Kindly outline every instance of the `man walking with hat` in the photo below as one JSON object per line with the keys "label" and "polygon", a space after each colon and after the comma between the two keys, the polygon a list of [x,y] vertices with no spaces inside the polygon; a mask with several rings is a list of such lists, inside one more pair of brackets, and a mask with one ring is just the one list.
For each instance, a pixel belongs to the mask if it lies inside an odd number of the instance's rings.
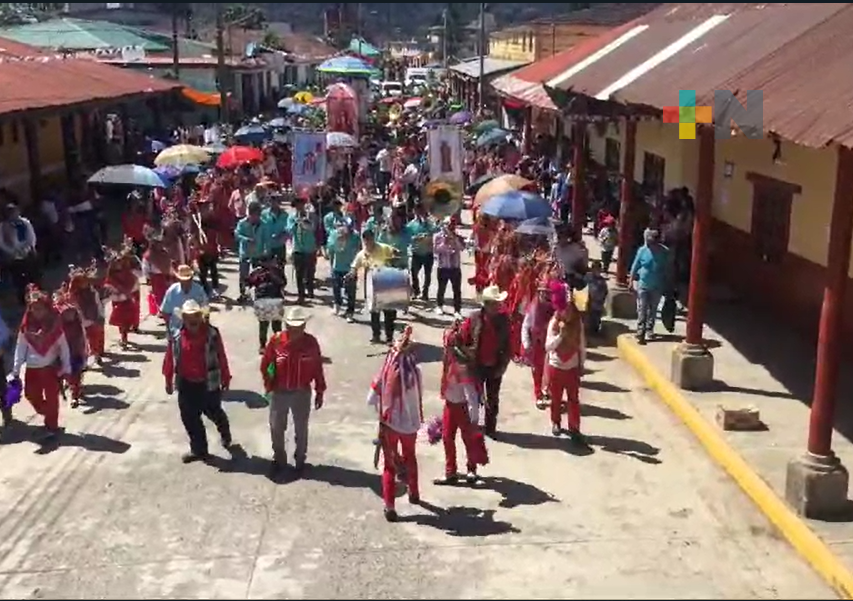
{"label": "man walking with hat", "polygon": [[207,294],[202,286],[194,280],[194,270],[187,264],[177,266],[174,277],[178,280],[168,288],[164,296],[160,309],[161,316],[166,320],[169,334],[174,334],[181,329],[182,307],[189,300],[193,300],[204,310],[208,305],[208,299]]}
{"label": "man walking with hat", "polygon": [[484,289],[481,296],[481,308],[470,315],[462,322],[456,341],[454,351],[456,355],[474,374],[485,396],[485,413],[484,434],[493,437],[496,431],[500,400],[499,396],[503,376],[512,357],[510,338],[510,319],[502,309],[502,302],[507,298],[507,294],[494,284]]}
{"label": "man walking with hat", "polygon": [[304,308],[297,306],[289,308],[284,317],[285,331],[274,335],[266,345],[261,363],[261,373],[266,391],[271,394],[269,420],[273,455],[272,474],[279,475],[287,466],[285,436],[288,424],[288,414],[293,414],[294,444],[294,464],[297,477],[301,475],[305,467],[308,442],[308,428],[311,409],[312,385],[314,389],[314,407],[317,411],[322,407],[326,388],[321,350],[317,339],[304,330],[309,317]]}
{"label": "man walking with hat", "polygon": [[229,450],[232,443],[229,420],[222,406],[222,392],[228,390],[231,378],[227,356],[220,332],[206,320],[205,310],[195,299],[187,299],[181,307],[181,324],[169,339],[163,365],[166,392],[170,395],[177,390],[179,408],[182,421],[190,441],[190,451],[181,457],[184,463],[207,459],[209,455],[207,437],[202,419],[203,415],[213,421],[220,435],[222,445]]}

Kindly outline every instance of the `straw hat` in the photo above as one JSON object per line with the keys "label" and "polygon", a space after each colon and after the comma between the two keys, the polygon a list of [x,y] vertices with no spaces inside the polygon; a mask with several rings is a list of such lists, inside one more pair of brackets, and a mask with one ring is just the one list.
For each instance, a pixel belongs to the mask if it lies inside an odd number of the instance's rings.
{"label": "straw hat", "polygon": [[180,313],[182,316],[193,315],[200,315],[205,313],[205,308],[200,305],[196,300],[192,299],[187,299],[183,304],[180,309]]}
{"label": "straw hat", "polygon": [[286,325],[292,327],[301,327],[305,325],[310,318],[310,317],[304,308],[298,306],[288,307],[283,320]]}
{"label": "straw hat", "polygon": [[184,264],[178,266],[175,270],[175,277],[180,281],[187,281],[191,280],[194,276],[194,271],[191,266]]}
{"label": "straw hat", "polygon": [[508,297],[508,293],[500,290],[500,288],[496,285],[490,285],[483,290],[481,296],[481,303],[492,302],[502,302]]}

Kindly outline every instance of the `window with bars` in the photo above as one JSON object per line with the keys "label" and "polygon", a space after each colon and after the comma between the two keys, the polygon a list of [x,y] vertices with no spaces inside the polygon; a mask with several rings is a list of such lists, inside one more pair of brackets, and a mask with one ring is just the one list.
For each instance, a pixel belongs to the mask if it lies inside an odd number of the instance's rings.
{"label": "window with bars", "polygon": [[644,152],[643,169],[643,186],[647,194],[653,195],[659,198],[663,197],[665,177],[665,159],[658,155],[648,152]]}

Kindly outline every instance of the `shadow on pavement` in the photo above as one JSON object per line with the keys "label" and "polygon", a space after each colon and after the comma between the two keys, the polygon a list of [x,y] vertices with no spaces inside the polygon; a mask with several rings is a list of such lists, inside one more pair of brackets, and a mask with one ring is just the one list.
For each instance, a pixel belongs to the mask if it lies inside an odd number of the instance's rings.
{"label": "shadow on pavement", "polygon": [[617,409],[590,404],[582,403],[581,406],[581,416],[586,417],[593,417],[616,420],[624,420],[633,419],[633,417]]}
{"label": "shadow on pavement", "polygon": [[437,345],[423,342],[416,342],[415,352],[417,357],[418,364],[436,363],[443,361],[444,349]]}
{"label": "shadow on pavement", "polygon": [[499,504],[500,507],[511,508],[522,506],[533,506],[560,501],[553,495],[531,484],[519,481],[506,477],[482,477],[475,489],[487,489],[498,493],[503,497]]}
{"label": "shadow on pavement", "polygon": [[90,394],[86,393],[81,403],[81,409],[83,414],[90,415],[106,410],[122,410],[130,407],[129,403],[114,396],[109,396],[97,394]]}
{"label": "shadow on pavement", "polygon": [[615,385],[609,382],[603,381],[595,381],[585,380],[581,379],[581,388],[604,393],[626,393],[630,391],[623,387]]}
{"label": "shadow on pavement", "polygon": [[164,353],[167,346],[165,342],[161,343],[149,343],[131,342],[128,346],[143,353],[148,353],[155,354]]}
{"label": "shadow on pavement", "polygon": [[[150,358],[146,354],[142,353],[133,353],[123,352],[118,355],[117,360],[121,362],[134,363],[142,363],[149,362]],[[137,346],[131,343],[127,346],[130,348],[134,348]]]}
{"label": "shadow on pavement", "polygon": [[123,454],[129,450],[131,445],[125,442],[97,434],[85,433],[72,433],[64,431],[54,438],[45,440],[38,440],[44,436],[44,429],[38,426],[29,424],[15,423],[4,435],[3,444],[13,444],[28,441],[32,441],[40,445],[34,453],[42,455],[51,453],[61,447],[75,447],[101,453]]}
{"label": "shadow on pavement", "polygon": [[[371,473],[335,465],[324,465],[311,465],[305,472],[302,479],[319,482],[324,482],[334,486],[340,486],[346,488],[364,488],[373,491],[376,495],[381,496],[381,472]],[[400,485],[397,491],[399,493]]]}
{"label": "shadow on pavement", "polygon": [[586,356],[587,361],[595,361],[600,362],[613,361],[617,357],[593,351],[587,351]]}
{"label": "shadow on pavement", "polygon": [[660,452],[660,448],[656,447],[646,442],[618,437],[605,436],[599,435],[587,435],[586,440],[590,446],[599,448],[605,452],[632,457],[645,463],[656,465],[663,462],[657,456]]}
{"label": "shadow on pavement", "polygon": [[105,377],[126,378],[135,378],[139,377],[141,373],[139,369],[125,367],[116,363],[106,363],[100,368]]}
{"label": "shadow on pavement", "polygon": [[556,437],[552,435],[546,435],[531,433],[527,433],[507,432],[503,431],[496,434],[496,441],[508,444],[524,449],[537,450],[559,450],[575,456],[587,456],[592,454],[596,451],[589,446],[574,442],[564,437]]}
{"label": "shadow on pavement", "polygon": [[223,393],[222,401],[232,403],[243,403],[248,409],[262,409],[267,408],[269,404],[264,396],[258,392],[247,390],[228,390]]}
{"label": "shadow on pavement", "polygon": [[513,533],[517,533],[521,531],[508,522],[494,519],[495,510],[484,510],[476,508],[461,506],[442,508],[422,500],[419,505],[431,513],[400,516],[399,521],[418,524],[435,528],[446,532],[449,536],[464,537],[483,537]]}
{"label": "shadow on pavement", "polygon": [[88,396],[88,394],[107,397],[114,397],[120,395],[124,392],[121,388],[107,384],[84,384],[84,391]]}
{"label": "shadow on pavement", "polygon": [[792,393],[784,391],[772,391],[754,388],[730,385],[719,379],[714,379],[711,383],[703,388],[701,392],[705,393],[710,392],[724,393],[726,392],[731,393],[753,395],[773,398],[792,399],[796,398]]}

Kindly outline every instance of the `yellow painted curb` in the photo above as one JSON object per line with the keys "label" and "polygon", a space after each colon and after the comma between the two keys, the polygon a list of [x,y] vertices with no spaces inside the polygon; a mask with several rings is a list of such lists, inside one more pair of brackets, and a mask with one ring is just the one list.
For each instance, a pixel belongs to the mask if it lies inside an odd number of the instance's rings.
{"label": "yellow painted curb", "polygon": [[724,439],[720,433],[690,402],[674,384],[657,370],[630,335],[620,335],[617,339],[617,347],[622,358],[636,370],[650,388],[657,393],[664,402],[699,440],[710,455],[735,481],[805,560],[844,598],[853,600],[853,575],[804,521],[791,510],[731,446]]}

